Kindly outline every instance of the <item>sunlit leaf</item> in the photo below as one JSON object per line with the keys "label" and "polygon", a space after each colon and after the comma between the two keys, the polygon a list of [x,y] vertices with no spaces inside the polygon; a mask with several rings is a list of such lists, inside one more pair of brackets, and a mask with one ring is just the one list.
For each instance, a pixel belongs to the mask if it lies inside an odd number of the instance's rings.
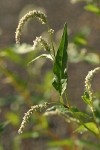
{"label": "sunlit leaf", "polygon": [[53,68],[53,72],[55,76],[53,80],[53,83],[52,83],[54,87],[60,94],[61,95],[63,94],[66,88],[68,80],[67,77],[67,67],[66,69],[68,60],[67,51],[68,42],[67,31],[67,26],[65,23],[64,28],[64,29],[62,37],[59,48],[58,49],[55,59],[54,65]]}
{"label": "sunlit leaf", "polygon": [[43,54],[39,56],[34,59],[28,63],[28,65],[37,60],[40,58],[47,58],[51,60],[53,60],[50,54]]}
{"label": "sunlit leaf", "polygon": [[35,132],[37,131],[33,132],[27,132],[20,135],[20,137],[24,139],[29,138],[38,138],[40,136],[39,132]]}
{"label": "sunlit leaf", "polygon": [[19,54],[15,53],[15,50],[14,52],[13,47],[9,47],[7,48],[6,48],[2,50],[1,49],[0,56],[1,57],[5,58],[9,59],[9,60],[19,64],[22,62],[21,57]]}
{"label": "sunlit leaf", "polygon": [[[15,45],[12,47],[10,47],[3,49],[0,50],[0,57],[7,59],[13,62],[14,63],[19,65],[24,68],[25,66],[26,68],[27,63],[34,58],[39,51],[38,49],[37,51],[33,50],[33,49],[31,45],[23,44],[21,45]],[[23,60],[23,56],[24,54],[24,58]],[[27,52],[27,56],[26,54]]]}
{"label": "sunlit leaf", "polygon": [[51,147],[58,146],[67,146],[65,145],[70,146],[72,147],[74,143],[73,142],[71,139],[66,139],[68,140],[55,141],[48,142],[48,146],[53,146]]}
{"label": "sunlit leaf", "polygon": [[98,14],[100,14],[100,9],[96,6],[92,4],[89,4],[85,6],[85,10]]}
{"label": "sunlit leaf", "polygon": [[99,131],[95,123],[93,122],[89,122],[85,123],[85,124],[78,127],[75,131],[76,132],[82,133],[89,130],[90,131],[96,135],[99,135]]}
{"label": "sunlit leaf", "polygon": [[19,116],[16,114],[12,112],[8,112],[5,117],[6,117],[9,122],[13,124],[11,125],[18,126],[19,124]]}
{"label": "sunlit leaf", "polygon": [[30,45],[23,43],[25,44],[17,45],[19,44],[15,45],[14,50],[16,53],[21,54],[30,53],[28,52],[34,51],[32,45]]}
{"label": "sunlit leaf", "polygon": [[79,45],[87,45],[89,43],[85,40],[86,39],[80,36],[76,36],[74,40],[75,43]]}

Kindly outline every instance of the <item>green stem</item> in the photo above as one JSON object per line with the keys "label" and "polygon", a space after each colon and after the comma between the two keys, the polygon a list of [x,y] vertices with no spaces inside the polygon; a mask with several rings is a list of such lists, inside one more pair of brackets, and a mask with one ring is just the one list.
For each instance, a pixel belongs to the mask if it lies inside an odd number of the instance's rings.
{"label": "green stem", "polygon": [[100,130],[98,125],[96,121],[96,118],[94,110],[93,101],[92,102],[92,103],[90,107],[91,111],[93,115],[94,123],[95,123],[97,127],[99,132],[99,137],[100,135]]}
{"label": "green stem", "polygon": [[60,96],[60,103],[64,104],[64,102],[62,96]]}
{"label": "green stem", "polygon": [[51,44],[54,56],[55,58],[55,52],[53,42],[52,40],[53,38],[51,34],[50,35]]}
{"label": "green stem", "polygon": [[55,52],[53,43],[53,39],[52,34],[49,33],[50,29],[48,22],[47,25],[49,35],[51,48],[53,52],[53,54],[55,59]]}
{"label": "green stem", "polygon": [[70,102],[68,98],[68,96],[66,92],[65,93],[66,100],[67,102],[67,106],[70,108],[71,107]]}
{"label": "green stem", "polygon": [[88,128],[79,118],[76,114],[72,112],[73,116],[77,119],[78,119],[81,125],[82,125],[89,131],[93,134],[99,139],[100,139],[100,137],[93,131]]}

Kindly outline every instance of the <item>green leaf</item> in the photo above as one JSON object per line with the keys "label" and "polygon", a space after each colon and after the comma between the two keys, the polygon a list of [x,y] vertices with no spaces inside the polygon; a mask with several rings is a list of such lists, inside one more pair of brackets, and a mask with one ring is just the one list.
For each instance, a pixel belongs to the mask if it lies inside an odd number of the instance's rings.
{"label": "green leaf", "polygon": [[86,6],[85,5],[85,10],[95,13],[100,15],[100,10],[97,6],[90,4]]}
{"label": "green leaf", "polygon": [[38,138],[40,136],[39,132],[35,131],[37,132],[33,131],[35,132],[27,132],[20,135],[20,136],[22,139],[31,138]]}
{"label": "green leaf", "polygon": [[78,117],[83,118],[89,118],[89,116],[85,113],[80,111],[76,108],[73,108],[73,106],[70,110],[70,111],[78,116]]}
{"label": "green leaf", "polygon": [[89,131],[95,134],[95,135],[99,135],[99,131],[95,123],[93,122],[89,122],[85,123],[84,125],[82,125],[75,130],[75,132],[83,133],[84,132],[88,130]]}
{"label": "green leaf", "polygon": [[7,121],[0,123],[0,134],[4,131],[5,127],[10,123]]}
{"label": "green leaf", "polygon": [[94,100],[93,104],[95,111],[96,121],[100,127],[100,100],[99,99],[95,99],[95,102]]}
{"label": "green leaf", "polygon": [[19,54],[15,53],[14,49],[12,48],[14,47],[9,47],[7,48],[6,48],[2,50],[0,50],[0,57],[6,58],[9,59],[9,60],[14,62],[18,64],[22,63],[21,56]]}
{"label": "green leaf", "polygon": [[88,148],[89,150],[92,149],[96,150],[100,150],[100,144],[98,143],[94,143],[93,141],[81,140],[76,140],[75,143],[77,146],[84,148]]}
{"label": "green leaf", "polygon": [[58,141],[54,141],[48,142],[48,146],[53,146],[51,147],[60,146],[67,146],[65,145],[70,146],[72,147],[74,143],[71,139],[67,139],[67,140]]}
{"label": "green leaf", "polygon": [[88,43],[85,39],[85,38],[79,35],[75,37],[74,42],[78,45],[87,45]]}
{"label": "green leaf", "polygon": [[66,88],[68,79],[67,78],[67,63],[68,59],[67,50],[68,43],[67,28],[67,24],[65,24],[64,27],[64,29],[62,37],[59,48],[58,49],[55,59],[53,68],[53,72],[55,76],[54,75],[53,83],[52,83],[54,87],[60,94],[61,95],[63,94]]}
{"label": "green leaf", "polygon": [[16,113],[10,112],[8,112],[5,116],[10,123],[15,126],[18,126],[19,124],[19,117]]}
{"label": "green leaf", "polygon": [[73,115],[73,116],[77,116],[77,119],[81,120],[83,122],[87,122],[91,121],[91,117],[87,114],[84,112],[79,111],[77,108],[72,107],[70,110]]}
{"label": "green leaf", "polygon": [[52,141],[48,142],[48,146],[52,147],[56,147],[61,146],[59,147],[64,146],[68,146],[73,147],[75,145],[79,146],[81,148],[86,148],[90,150],[90,149],[99,150],[100,150],[100,144],[99,143],[95,143],[92,141],[85,140],[81,140],[77,139],[78,140],[73,139],[75,140],[71,139],[65,139],[67,140],[56,141]]}
{"label": "green leaf", "polygon": [[87,92],[85,91],[83,96],[82,97],[83,100],[86,104],[91,105],[91,101],[89,100],[89,96]]}
{"label": "green leaf", "polygon": [[34,59],[28,63],[28,65],[37,60],[40,58],[47,58],[53,61],[53,59],[51,55],[49,54],[43,54],[39,56]]}

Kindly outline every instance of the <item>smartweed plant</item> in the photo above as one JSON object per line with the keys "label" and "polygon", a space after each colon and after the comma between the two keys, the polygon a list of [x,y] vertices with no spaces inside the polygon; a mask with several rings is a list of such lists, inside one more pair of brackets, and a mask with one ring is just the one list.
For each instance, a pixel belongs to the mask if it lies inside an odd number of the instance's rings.
{"label": "smartweed plant", "polygon": [[49,38],[49,42],[48,42],[41,36],[36,38],[33,42],[33,50],[37,48],[39,46],[44,49],[46,53],[39,56],[32,60],[28,65],[36,60],[37,60],[43,57],[50,59],[53,64],[53,71],[54,77],[51,82],[52,82],[53,87],[55,88],[59,95],[59,97],[58,101],[54,102],[46,102],[43,104],[36,105],[32,106],[31,107],[27,112],[23,118],[23,120],[20,127],[18,131],[19,134],[23,133],[23,131],[29,119],[34,112],[41,112],[41,114],[47,116],[56,114],[62,116],[66,121],[75,122],[80,126],[75,130],[81,132],[88,131],[99,139],[100,139],[100,125],[97,120],[95,110],[94,103],[95,97],[92,89],[91,82],[92,79],[96,73],[100,71],[100,67],[95,68],[95,69],[88,72],[88,74],[85,79],[85,89],[84,93],[82,97],[83,101],[89,106],[91,112],[90,114],[82,112],[79,109],[75,108],[71,105],[67,95],[69,94],[67,93],[68,77],[67,73],[68,67],[68,52],[67,54],[68,46],[68,40],[67,27],[67,23],[64,24],[64,27],[63,32],[59,46],[57,50],[56,51],[54,46],[53,39],[53,34],[54,30],[50,28],[47,18],[47,16],[43,13],[39,11],[35,10],[32,11],[30,11],[23,17],[21,19],[16,30],[16,43],[20,45],[20,38],[22,30],[24,25],[29,19],[34,18],[38,19],[42,24],[46,25],[48,33]]}

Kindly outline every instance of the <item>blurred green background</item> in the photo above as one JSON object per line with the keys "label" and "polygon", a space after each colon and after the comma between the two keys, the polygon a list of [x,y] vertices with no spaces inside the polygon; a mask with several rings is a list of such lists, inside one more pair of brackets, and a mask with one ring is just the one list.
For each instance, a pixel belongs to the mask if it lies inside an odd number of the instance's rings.
{"label": "blurred green background", "polygon": [[[24,28],[21,39],[21,45],[19,46],[15,45],[15,33],[18,22],[21,17],[30,10],[37,9],[43,11],[47,14],[49,22],[51,26],[54,30],[54,43],[57,48],[62,33],[62,29],[65,22],[67,22],[68,26],[69,43],[68,52],[69,58],[68,77],[69,75],[68,94],[69,98],[72,104],[78,107],[83,110],[85,109],[85,104],[81,101],[81,96],[84,90],[84,81],[86,74],[87,76],[88,71],[100,65],[100,0],[81,0],[77,2],[77,4],[75,0],[52,0],[54,1],[46,0],[2,0],[0,2],[0,150],[68,150],[80,150],[87,149],[91,149],[92,143],[88,144],[77,140],[84,135],[73,134],[73,130],[75,125],[71,124],[67,124],[62,118],[56,116],[47,118],[38,114],[34,114],[31,119],[27,126],[26,131],[22,135],[18,135],[18,131],[23,116],[25,112],[29,109],[31,105],[38,104],[47,101],[54,101],[58,100],[58,96],[55,90],[53,89],[51,81],[53,75],[51,71],[52,66],[51,62],[44,59],[35,62],[29,66],[27,66],[27,63],[44,51],[38,49],[34,52],[32,48],[33,41],[36,36],[42,35],[48,39],[46,30],[45,26],[43,26],[36,20],[32,20],[27,23]],[[92,83],[92,84],[98,98],[100,98],[100,76],[98,73]],[[57,139],[58,143],[49,142]],[[99,111],[99,102],[97,105]],[[76,143],[73,143],[73,138]],[[85,139],[87,136],[85,134]],[[62,142],[62,140],[66,140]]]}

